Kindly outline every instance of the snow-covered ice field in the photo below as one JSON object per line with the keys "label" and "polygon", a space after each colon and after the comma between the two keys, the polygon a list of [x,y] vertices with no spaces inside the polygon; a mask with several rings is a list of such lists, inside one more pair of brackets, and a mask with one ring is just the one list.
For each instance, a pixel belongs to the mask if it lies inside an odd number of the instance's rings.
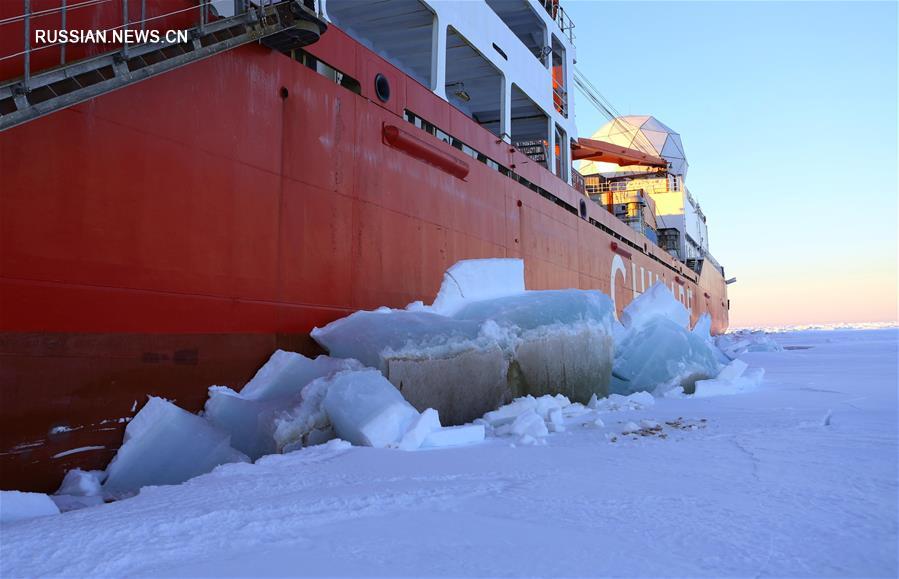
{"label": "snow-covered ice field", "polygon": [[[228,464],[182,485],[144,488],[136,498],[76,511],[5,524],[0,531],[0,575],[5,576],[512,576],[897,576],[897,329],[792,332],[774,335],[786,351],[745,353],[742,360],[766,370],[764,383],[754,392],[707,398],[662,398],[642,409],[567,417],[565,431],[546,436],[544,445],[513,446],[510,438],[491,438],[476,446],[408,452],[351,446],[339,441],[249,463]],[[662,425],[641,435],[621,435],[627,422]]]}

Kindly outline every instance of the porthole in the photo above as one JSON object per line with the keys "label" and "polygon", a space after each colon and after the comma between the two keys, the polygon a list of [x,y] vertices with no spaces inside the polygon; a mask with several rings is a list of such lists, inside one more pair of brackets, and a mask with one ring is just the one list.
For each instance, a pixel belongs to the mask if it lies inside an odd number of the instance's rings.
{"label": "porthole", "polygon": [[383,102],[386,103],[390,98],[390,87],[388,79],[382,74],[378,73],[375,78],[375,89],[377,97]]}

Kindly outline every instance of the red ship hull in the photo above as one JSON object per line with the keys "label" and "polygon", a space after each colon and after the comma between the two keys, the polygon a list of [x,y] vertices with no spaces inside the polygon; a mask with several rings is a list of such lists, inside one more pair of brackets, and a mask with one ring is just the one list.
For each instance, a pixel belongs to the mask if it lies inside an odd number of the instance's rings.
{"label": "red ship hull", "polygon": [[[528,288],[591,288],[614,294],[618,311],[657,277],[670,284],[696,317],[708,311],[716,333],[727,328],[726,286],[720,273],[708,264],[698,276],[594,203],[587,203],[587,220],[577,214],[583,196],[342,32],[332,27],[309,52],[361,82],[359,96],[292,59],[259,46],[243,47],[14,128],[0,135],[0,462],[1,488],[52,491],[68,468],[103,468],[121,441],[124,423],[150,394],[165,397],[192,411],[201,410],[209,384],[240,387],[277,347],[317,354],[308,331],[356,310],[433,300],[445,269],[462,258],[523,257]],[[408,109],[554,196],[555,201],[407,123],[402,116]],[[385,142],[384,126],[398,127],[434,157]],[[373,79],[378,72],[389,78],[392,97],[386,104],[375,98]],[[464,180],[436,159],[467,166]]]}

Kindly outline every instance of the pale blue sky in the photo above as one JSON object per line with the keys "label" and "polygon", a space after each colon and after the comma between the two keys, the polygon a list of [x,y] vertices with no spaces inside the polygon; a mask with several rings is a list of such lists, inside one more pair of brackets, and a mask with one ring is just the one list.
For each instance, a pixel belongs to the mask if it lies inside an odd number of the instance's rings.
{"label": "pale blue sky", "polygon": [[[690,166],[687,184],[708,216],[711,251],[739,282],[730,288],[732,325],[895,320],[897,295],[897,4],[893,2],[623,2],[570,0],[562,4],[576,24],[577,65],[622,114],[652,114],[681,134]],[[581,136],[588,136],[607,120],[577,94],[577,122]]]}

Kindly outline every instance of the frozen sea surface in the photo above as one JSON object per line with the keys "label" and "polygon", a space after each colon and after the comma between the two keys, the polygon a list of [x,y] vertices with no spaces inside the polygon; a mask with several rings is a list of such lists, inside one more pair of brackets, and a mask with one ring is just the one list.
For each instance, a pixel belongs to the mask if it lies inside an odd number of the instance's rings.
{"label": "frozen sea surface", "polygon": [[[512,446],[506,437],[462,448],[410,452],[354,447],[339,441],[289,454],[266,457],[254,464],[229,464],[179,486],[145,488],[135,499],[4,525],[0,534],[0,573],[4,576],[511,576],[897,576],[897,329],[792,332],[775,335],[786,351],[750,353],[741,359],[766,369],[765,382],[754,392],[711,398],[664,398],[640,410],[588,414],[566,417],[566,430],[545,437],[546,444]],[[637,424],[643,434],[621,435]]]}

